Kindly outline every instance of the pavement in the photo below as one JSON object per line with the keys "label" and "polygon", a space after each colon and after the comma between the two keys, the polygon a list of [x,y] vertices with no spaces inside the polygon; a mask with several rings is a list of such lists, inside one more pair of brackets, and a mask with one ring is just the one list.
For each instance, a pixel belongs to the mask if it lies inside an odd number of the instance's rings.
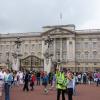
{"label": "pavement", "polygon": [[[55,88],[54,90],[49,90],[48,94],[44,94],[43,87],[44,86],[36,86],[34,90],[35,91],[28,91],[30,92],[24,91],[22,90],[23,86],[18,87],[18,86],[11,88],[11,92],[10,94],[11,100],[56,100],[56,92]],[[82,85],[78,85],[76,89],[76,94],[77,95],[73,96],[73,100],[100,100],[100,85],[98,88],[95,84],[89,85],[88,84],[86,85],[80,84]],[[4,100],[4,94],[2,98],[0,98],[0,100]],[[67,98],[67,94],[66,96],[66,100],[68,100]],[[60,100],[62,100],[61,98]]]}

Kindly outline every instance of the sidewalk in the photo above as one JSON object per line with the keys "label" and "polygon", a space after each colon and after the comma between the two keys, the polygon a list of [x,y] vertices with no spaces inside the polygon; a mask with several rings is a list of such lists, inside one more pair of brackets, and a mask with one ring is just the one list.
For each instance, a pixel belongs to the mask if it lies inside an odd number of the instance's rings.
{"label": "sidewalk", "polygon": [[[36,86],[35,90],[33,91],[26,92],[28,91],[23,92],[22,89],[24,87],[16,87],[12,88],[11,93],[11,100],[56,100],[56,91],[55,90],[49,91],[49,92],[46,96],[43,92],[43,87],[41,86]],[[75,96],[73,96],[73,100],[100,100],[100,87],[96,87],[96,85],[78,85],[77,88],[77,95]],[[67,94],[66,96],[66,100],[69,100],[67,98]],[[4,100],[3,98],[2,100]]]}

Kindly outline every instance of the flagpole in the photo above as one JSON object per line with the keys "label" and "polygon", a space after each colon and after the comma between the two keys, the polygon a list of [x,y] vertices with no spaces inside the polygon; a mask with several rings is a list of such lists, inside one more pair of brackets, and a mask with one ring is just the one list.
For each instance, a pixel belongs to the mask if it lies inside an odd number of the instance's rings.
{"label": "flagpole", "polygon": [[59,18],[60,16],[60,25],[62,25],[62,14],[61,12]]}

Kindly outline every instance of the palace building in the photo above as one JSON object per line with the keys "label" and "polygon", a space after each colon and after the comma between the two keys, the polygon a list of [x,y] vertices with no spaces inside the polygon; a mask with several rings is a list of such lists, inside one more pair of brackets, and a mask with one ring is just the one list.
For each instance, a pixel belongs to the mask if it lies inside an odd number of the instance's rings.
{"label": "palace building", "polygon": [[[44,53],[47,52],[46,49],[45,41],[48,37],[48,36],[52,39],[52,43],[49,46],[48,53],[53,56],[49,56],[49,59],[50,57],[52,63],[51,68],[52,66],[53,68],[56,63],[57,65],[65,68],[70,69],[73,71],[85,71],[83,72],[89,71],[93,71],[100,70],[100,30],[98,29],[77,30],[75,29],[75,25],[71,24],[67,25],[64,25],[48,26],[43,27],[43,32],[36,32],[20,33],[16,33],[0,34],[0,62],[1,66],[3,64],[12,65],[14,57],[16,56],[16,52],[18,52],[20,60],[20,67],[25,68],[40,68],[44,69],[45,63],[49,63],[48,62],[46,59],[44,62],[45,56],[44,58]],[[48,69],[49,68],[45,69],[48,70]],[[19,49],[18,47],[19,45]]]}

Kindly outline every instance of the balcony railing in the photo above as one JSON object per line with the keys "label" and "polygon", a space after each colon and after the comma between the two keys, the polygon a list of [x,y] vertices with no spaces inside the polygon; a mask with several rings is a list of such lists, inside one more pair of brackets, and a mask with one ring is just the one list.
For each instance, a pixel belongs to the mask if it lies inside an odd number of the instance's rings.
{"label": "balcony railing", "polygon": [[91,62],[89,63],[96,62],[94,63],[100,62],[100,59],[76,59],[76,62],[83,62],[88,63]]}

